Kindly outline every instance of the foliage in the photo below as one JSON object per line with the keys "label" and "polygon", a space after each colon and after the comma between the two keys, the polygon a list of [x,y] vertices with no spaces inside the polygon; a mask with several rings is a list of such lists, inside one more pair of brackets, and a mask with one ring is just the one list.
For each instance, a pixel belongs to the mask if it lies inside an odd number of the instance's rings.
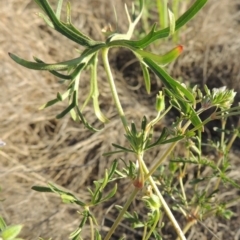
{"label": "foliage", "polygon": [[[137,15],[134,8],[131,17],[126,7],[126,12],[129,23],[129,28],[126,34],[113,32],[108,34],[105,42],[97,41],[84,34],[72,24],[70,3],[67,4],[67,18],[64,22],[61,17],[62,0],[58,1],[57,9],[54,11],[47,0],[34,0],[44,12],[39,14],[50,28],[54,29],[71,40],[86,48],[77,58],[54,64],[49,64],[34,56],[34,61],[27,61],[9,52],[10,57],[19,64],[30,69],[48,71],[68,85],[65,93],[57,93],[56,98],[46,103],[42,108],[49,107],[61,101],[68,100],[68,106],[56,118],[61,118],[70,113],[74,121],[81,121],[85,127],[92,131],[100,131],[88,122],[84,115],[84,107],[92,100],[94,110],[97,118],[106,125],[109,120],[101,111],[98,100],[99,94],[97,74],[98,58],[101,53],[103,63],[114,103],[125,131],[126,144],[122,146],[112,143],[116,150],[105,154],[110,155],[127,152],[132,154],[136,162],[122,160],[125,166],[122,170],[118,168],[119,159],[114,160],[102,179],[95,181],[93,189],[88,189],[90,201],[86,202],[76,196],[69,191],[57,186],[53,183],[49,183],[47,187],[43,186],[34,186],[33,190],[44,192],[50,192],[59,195],[64,203],[79,205],[81,219],[78,228],[70,234],[70,239],[76,240],[81,238],[81,234],[87,222],[91,227],[91,239],[102,239],[103,235],[96,219],[93,214],[92,209],[97,205],[107,201],[113,197],[118,190],[116,183],[111,189],[111,183],[124,178],[128,178],[134,189],[123,206],[115,206],[119,211],[119,215],[111,228],[103,239],[109,240],[124,217],[135,228],[143,228],[142,239],[149,239],[152,235],[156,239],[161,239],[161,229],[165,223],[161,221],[164,212],[175,229],[179,239],[186,239],[185,234],[193,224],[210,216],[219,215],[229,219],[232,214],[228,207],[228,203],[218,201],[218,192],[221,186],[230,185],[235,188],[239,188],[238,184],[228,176],[228,170],[230,166],[229,152],[235,139],[239,136],[239,126],[234,128],[227,138],[226,122],[229,116],[239,115],[239,107],[231,107],[236,93],[232,90],[224,88],[210,90],[206,87],[203,92],[196,86],[188,87],[172,78],[163,67],[177,58],[183,50],[183,46],[178,46],[161,56],[155,54],[146,50],[148,46],[159,39],[166,38],[185,25],[206,4],[208,0],[198,0],[182,15],[175,21],[171,14],[169,26],[160,30],[156,30],[156,25],[152,26],[147,34],[138,40],[131,40],[132,34],[144,11],[144,0],[139,1],[139,11]],[[140,63],[147,92],[151,92],[151,81],[149,71],[154,72],[165,85],[156,97],[156,118],[149,120],[143,115],[140,130],[134,122],[129,124],[125,116],[117,91],[109,63],[108,56],[109,49],[114,47],[123,47],[132,51]],[[208,143],[211,147],[215,149],[219,157],[217,163],[203,156],[202,151],[203,144],[202,133],[206,124],[214,120],[220,120],[222,124],[221,131],[221,140],[217,143]],[[90,92],[83,103],[78,102],[79,86],[81,73],[90,68]],[[144,152],[168,143],[167,149],[159,160],[148,169],[144,159]],[[179,115],[171,126],[163,128],[160,134],[153,127],[173,108],[178,111]],[[141,219],[136,211],[132,213],[127,210],[140,191],[144,194],[141,199],[147,210],[146,218]],[[192,194],[186,194],[187,190],[184,185],[184,178],[190,168],[196,171],[196,176],[189,180]],[[181,212],[185,217],[187,225],[181,229],[171,210]],[[174,148],[180,142],[186,146],[185,157],[174,156]],[[202,120],[199,116],[208,109],[212,110],[209,116]],[[210,170],[207,176],[202,175],[201,168],[209,168]],[[173,200],[173,204],[168,204],[165,200],[168,196]],[[205,184],[205,188],[202,188],[201,182]],[[170,155],[170,161],[165,163]]]}
{"label": "foliage", "polygon": [[15,225],[7,226],[7,225],[2,217],[0,215],[0,239],[5,240],[22,240],[22,239],[17,237],[19,234],[23,226],[21,225]]}

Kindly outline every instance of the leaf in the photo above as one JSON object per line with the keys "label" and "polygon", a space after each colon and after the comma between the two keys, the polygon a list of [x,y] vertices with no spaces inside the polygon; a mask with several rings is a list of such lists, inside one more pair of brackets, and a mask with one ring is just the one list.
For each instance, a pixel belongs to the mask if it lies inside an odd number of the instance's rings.
{"label": "leaf", "polygon": [[58,119],[63,118],[66,114],[70,112],[75,106],[76,105],[72,102],[68,107],[55,117]]}
{"label": "leaf", "polygon": [[40,192],[53,192],[51,188],[42,186],[34,186],[30,189]]}
{"label": "leaf", "polygon": [[116,194],[117,188],[117,184],[115,184],[113,189],[102,199],[101,200],[99,203],[101,203],[105,201],[110,199],[111,198]]}
{"label": "leaf", "polygon": [[162,140],[163,142],[165,138],[166,139],[169,134],[168,131],[169,130],[165,127],[164,127],[161,134],[158,139],[154,143],[147,146],[146,149],[149,149],[157,145],[161,144]]}
{"label": "leaf", "polygon": [[113,146],[127,152],[133,152],[133,150],[123,147],[117,144],[114,144],[113,142],[112,146]]}
{"label": "leaf", "polygon": [[166,54],[162,55],[153,54],[153,53],[144,50],[138,49],[132,49],[134,54],[136,54],[138,58],[142,59],[145,58],[150,59],[156,63],[156,64],[164,66],[165,65],[173,61],[181,54],[183,50],[183,46],[181,45],[180,45],[167,52]]}
{"label": "leaf", "polygon": [[[164,38],[168,37],[170,32],[170,28],[169,27],[158,31],[155,31],[156,25],[155,23],[152,28],[148,34],[140,40],[133,41],[127,40],[123,40],[122,42],[130,47],[133,47],[143,49],[153,42],[162,38]],[[179,29],[192,19],[208,1],[209,0],[196,0],[192,6],[181,16],[178,18],[175,24],[175,32]]]}
{"label": "leaf", "polygon": [[114,174],[116,170],[118,165],[118,161],[116,160],[114,160],[113,165],[112,163],[111,167],[109,171],[109,175],[108,178],[111,179],[112,179],[112,177]]}
{"label": "leaf", "polygon": [[[55,64],[51,64],[43,63],[42,60],[40,64],[40,62],[33,62],[25,60],[21,58],[14,54],[10,53],[9,54],[9,55],[14,61],[23,66],[30,69],[37,70],[49,70],[47,71],[56,70],[67,70],[69,66],[74,66],[80,62],[81,58],[82,57],[79,57],[69,61],[62,62]],[[36,56],[35,59],[37,59]]]}
{"label": "leaf", "polygon": [[102,44],[101,42],[97,42],[92,40],[89,40],[89,38],[84,37],[84,34],[79,34],[74,31],[73,31],[61,22],[55,14],[48,2],[47,0],[35,0],[36,3],[42,8],[49,18],[53,24],[55,30],[59,32],[63,35],[75,42],[83,46],[90,47],[95,45]]}
{"label": "leaf", "polygon": [[9,226],[4,229],[1,233],[1,235],[0,233],[1,239],[6,240],[14,240],[20,232],[23,226],[21,225],[12,225],[14,226]]}
{"label": "leaf", "polygon": [[78,200],[73,196],[68,194],[62,194],[60,195],[63,202],[64,203],[74,203]]}
{"label": "leaf", "polygon": [[70,2],[67,2],[67,23],[64,23],[62,22],[64,25],[77,34],[85,38],[86,39],[90,40],[88,41],[93,41],[93,39],[92,39],[78,30],[79,29],[75,28],[71,21],[71,6]]}
{"label": "leaf", "polygon": [[0,216],[0,232],[7,227],[7,226],[3,218]]}
{"label": "leaf", "polygon": [[169,32],[169,36],[174,34],[175,30],[175,18],[173,13],[169,8],[168,10],[169,21],[170,25],[169,28],[170,28]]}
{"label": "leaf", "polygon": [[147,93],[150,94],[151,90],[151,82],[149,73],[148,69],[145,65],[140,62],[140,64],[143,74],[144,81]]}
{"label": "leaf", "polygon": [[[66,75],[58,72],[54,70],[49,70],[49,72],[53,74],[55,76],[62,79],[66,80],[70,80],[73,78],[69,75]],[[43,63],[47,64],[38,58],[34,56],[33,55],[34,60],[38,63]]]}
{"label": "leaf", "polygon": [[57,8],[56,11],[56,15],[57,19],[61,20],[60,19],[61,12],[62,6],[62,4],[63,0],[58,0]]}
{"label": "leaf", "polygon": [[184,95],[190,102],[194,103],[195,101],[195,99],[192,93],[183,86],[178,82],[175,80],[164,70],[155,62],[148,58],[143,58],[143,60],[152,71],[160,78],[167,88],[171,90],[177,95],[181,98],[182,98],[182,95],[180,95],[180,92],[184,94]]}
{"label": "leaf", "polygon": [[86,128],[92,131],[97,132],[101,130],[102,129],[97,129],[90,125],[83,116],[81,111],[80,110],[78,106],[75,107],[75,108],[79,117]]}

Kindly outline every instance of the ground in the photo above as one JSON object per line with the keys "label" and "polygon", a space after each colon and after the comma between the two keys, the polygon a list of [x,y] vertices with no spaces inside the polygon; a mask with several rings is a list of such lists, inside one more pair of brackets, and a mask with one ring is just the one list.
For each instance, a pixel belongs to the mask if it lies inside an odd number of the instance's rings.
{"label": "ground", "polygon": [[[33,0],[9,0],[0,2],[0,90],[0,136],[7,144],[0,152],[0,181],[1,193],[0,212],[9,224],[23,223],[24,227],[22,237],[31,240],[40,237],[58,239],[67,239],[69,233],[78,225],[78,217],[77,208],[67,206],[62,204],[59,199],[52,195],[38,193],[31,190],[32,185],[44,185],[50,181],[65,187],[78,194],[83,199],[87,198],[86,194],[86,187],[91,186],[92,181],[102,176],[105,168],[110,164],[113,159],[101,156],[105,152],[111,150],[111,144],[117,140],[119,145],[124,142],[124,137],[118,135],[122,130],[110,97],[105,76],[100,66],[99,73],[101,96],[101,104],[107,116],[112,120],[105,126],[105,130],[95,134],[91,133],[80,124],[73,122],[69,116],[56,120],[55,115],[64,109],[65,102],[43,111],[38,111],[40,106],[55,97],[57,92],[63,91],[64,87],[58,83],[57,79],[47,72],[29,70],[17,65],[8,57],[8,51],[30,60],[34,55],[48,62],[55,62],[67,60],[78,56],[79,46],[45,26],[45,22],[35,14],[39,10]],[[237,99],[239,100],[240,82],[240,4],[238,0],[211,0],[188,27],[184,28],[177,43],[184,45],[184,51],[177,61],[169,66],[168,70],[176,78],[181,78],[187,83],[202,85],[206,84],[211,88],[225,85],[238,91]],[[154,95],[162,85],[156,80],[152,94],[147,95],[142,85],[142,78],[139,69],[129,52],[117,49],[112,51],[111,62],[117,82],[118,90],[128,118],[133,119],[139,119],[144,115],[150,117],[154,115]],[[115,26],[115,18],[112,12],[112,7],[107,0],[90,1],[86,0],[76,1],[72,0],[72,14],[74,24],[95,39],[104,40],[101,29],[109,23]],[[240,206],[236,204],[231,209],[236,213],[230,222],[219,219],[208,219],[204,224],[218,235],[219,239],[240,240]],[[188,239],[215,239],[204,226],[198,225],[191,230]],[[120,31],[126,31],[127,25],[122,1],[118,0],[113,2],[117,10]],[[236,144],[232,156],[232,163],[233,167],[231,173],[239,184],[239,176],[240,166],[237,152],[240,144]],[[156,51],[164,51],[174,47],[176,43],[165,43],[154,45]],[[89,105],[86,110],[86,116],[95,126],[99,126]],[[88,87],[88,77],[86,73],[81,84],[83,97]],[[228,191],[226,195],[239,197],[239,191]],[[100,206],[96,211],[98,216],[102,216],[104,209]],[[129,232],[129,236],[140,239],[138,233]],[[123,196],[129,185],[124,186],[119,196]],[[166,233],[165,239],[173,239],[173,235]],[[88,239],[88,231],[85,231],[85,239]],[[111,223],[111,216],[105,218]],[[158,151],[154,156],[160,156]],[[154,17],[155,11],[151,10]]]}

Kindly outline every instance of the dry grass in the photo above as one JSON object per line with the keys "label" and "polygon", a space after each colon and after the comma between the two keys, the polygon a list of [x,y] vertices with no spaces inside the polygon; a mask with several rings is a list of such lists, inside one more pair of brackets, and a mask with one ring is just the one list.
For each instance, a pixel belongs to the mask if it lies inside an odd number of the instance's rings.
{"label": "dry grass", "polygon": [[[47,62],[55,62],[69,59],[78,54],[75,50],[78,46],[46,27],[42,20],[34,14],[38,10],[32,1],[11,0],[0,2],[0,86],[1,90],[0,99],[0,137],[8,144],[0,153],[0,185],[2,189],[1,198],[6,199],[0,204],[1,213],[9,223],[21,223],[25,225],[23,236],[27,239],[36,239],[40,236],[45,238],[50,237],[54,239],[67,239],[68,234],[76,225],[78,216],[74,208],[61,204],[59,199],[49,194],[34,193],[30,188],[34,185],[45,184],[50,180],[70,189],[75,192],[83,199],[87,199],[85,192],[86,187],[90,185],[93,179],[100,177],[111,159],[102,158],[102,153],[108,151],[112,142],[124,143],[124,138],[118,134],[122,130],[113,107],[102,68],[99,72],[101,95],[101,103],[111,122],[105,126],[105,130],[93,135],[83,128],[83,126],[73,122],[68,115],[60,120],[55,120],[55,115],[61,111],[66,103],[59,104],[55,107],[39,112],[38,107],[47,101],[53,99],[58,91],[62,92],[64,88],[47,72],[30,71],[15,64],[8,56],[7,52],[12,52],[27,59],[32,59],[33,54]],[[237,0],[212,0],[205,9],[185,32],[182,40],[185,44],[185,54],[173,65],[171,70],[175,76],[182,76],[186,81],[210,84],[212,86],[227,85],[240,91],[240,72],[239,68],[240,52],[240,13],[237,9]],[[101,39],[101,28],[106,24],[114,21],[108,1],[89,1],[85,0],[77,1],[72,0],[73,22],[86,33],[97,39]],[[117,66],[115,72],[118,88],[129,118],[135,118],[140,119],[144,114],[150,117],[154,114],[151,97],[146,96],[142,90],[141,79],[138,72],[134,77],[140,82],[133,95],[132,88],[125,80],[119,70],[123,66],[118,66],[117,57],[113,56],[112,60],[113,66]],[[210,226],[215,232],[219,232],[220,239],[239,239],[239,228],[236,224],[239,220],[239,206],[234,206],[237,215],[232,222],[220,223],[209,221]],[[207,231],[201,227],[194,230],[198,233],[188,239],[212,239]],[[90,105],[86,110],[86,117],[99,128],[101,126],[96,121]],[[82,89],[82,98],[86,94],[88,87],[88,76],[83,74]],[[237,158],[233,158],[235,169],[231,174],[238,177],[240,167]],[[125,23],[120,26],[121,30],[126,30],[125,16],[119,13],[119,21]],[[122,13],[123,2],[115,1],[118,11]],[[98,215],[102,214],[102,210],[98,208]],[[123,62],[128,62],[127,58],[123,58]],[[155,158],[158,153],[152,153]],[[198,29],[197,33],[194,27]]]}

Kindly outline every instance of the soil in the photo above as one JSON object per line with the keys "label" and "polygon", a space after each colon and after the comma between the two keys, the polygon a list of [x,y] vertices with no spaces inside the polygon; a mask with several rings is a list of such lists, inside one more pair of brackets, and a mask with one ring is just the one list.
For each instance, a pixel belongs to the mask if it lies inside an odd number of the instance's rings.
{"label": "soil", "polygon": [[[93,181],[102,177],[106,168],[110,165],[114,158],[101,156],[106,152],[112,150],[111,142],[124,145],[125,138],[120,134],[123,130],[115,112],[101,61],[98,76],[100,92],[100,105],[110,120],[103,131],[93,134],[83,127],[83,125],[73,121],[69,115],[57,121],[55,116],[64,109],[67,103],[63,102],[39,112],[39,107],[48,101],[55,98],[57,92],[63,92],[66,87],[48,72],[29,70],[14,63],[8,56],[8,51],[30,60],[34,55],[46,62],[56,62],[68,60],[78,56],[77,50],[81,48],[45,25],[44,21],[35,14],[39,10],[32,0],[9,0],[0,2],[0,112],[0,137],[7,144],[0,150],[0,200],[0,213],[9,224],[25,224],[20,237],[31,240],[40,238],[61,240],[68,239],[69,233],[78,226],[80,217],[75,206],[63,204],[56,195],[35,192],[30,189],[34,185],[45,185],[49,182],[53,182],[68,189],[79,196],[83,200],[89,200],[85,190],[91,186]],[[168,72],[177,79],[181,79],[190,86],[207,84],[209,88],[225,86],[237,90],[236,104],[240,99],[240,5],[239,0],[211,0],[190,24],[182,30],[178,42],[160,42],[151,47],[157,51],[164,52],[179,44],[184,45],[184,52],[176,61],[168,66]],[[155,112],[154,108],[155,96],[163,84],[153,75],[152,93],[148,95],[145,90],[139,65],[128,50],[113,49],[110,58],[116,81],[118,91],[128,120],[140,120],[144,114],[149,118],[154,117]],[[116,25],[112,4],[105,0],[86,0],[76,1],[72,0],[72,22],[86,34],[95,39],[104,40],[101,29],[109,23]],[[240,204],[236,203],[230,208],[234,213],[232,219],[227,221],[220,218],[211,218],[204,221],[204,226],[198,223],[189,231],[188,239],[224,239],[240,240]],[[237,141],[231,154],[231,177],[240,184],[239,141]],[[94,210],[97,218],[105,218],[104,231],[107,231],[117,213],[110,209],[110,205],[101,206]],[[127,32],[127,22],[124,10],[124,1],[116,0],[113,2],[117,10],[119,32]],[[123,224],[112,239],[118,239],[125,234],[128,239],[141,239],[141,232],[132,230]],[[120,191],[112,203],[122,204],[129,193],[129,182],[120,183]],[[85,117],[96,127],[103,127],[96,119],[90,103],[85,110]],[[86,71],[81,78],[81,98],[84,99],[89,88],[89,79]],[[168,223],[164,229],[164,239],[176,239],[176,234]],[[155,159],[159,157],[164,148],[147,153],[146,159]],[[239,197],[239,191],[226,188],[223,197]],[[212,127],[219,123],[214,122],[206,127],[207,138],[215,138]],[[175,113],[174,111],[159,125],[159,130],[173,120]],[[153,8],[150,12],[149,22],[155,22],[156,12]],[[83,239],[90,239],[88,226],[84,232]],[[233,118],[229,124],[236,124],[238,118]],[[185,220],[179,216],[178,220],[181,224]],[[219,238],[214,237],[208,229],[215,233]],[[141,204],[136,201],[135,206],[141,208]],[[177,151],[183,151],[179,145]],[[106,215],[106,208],[110,213]],[[57,2],[52,0],[53,5]]]}

